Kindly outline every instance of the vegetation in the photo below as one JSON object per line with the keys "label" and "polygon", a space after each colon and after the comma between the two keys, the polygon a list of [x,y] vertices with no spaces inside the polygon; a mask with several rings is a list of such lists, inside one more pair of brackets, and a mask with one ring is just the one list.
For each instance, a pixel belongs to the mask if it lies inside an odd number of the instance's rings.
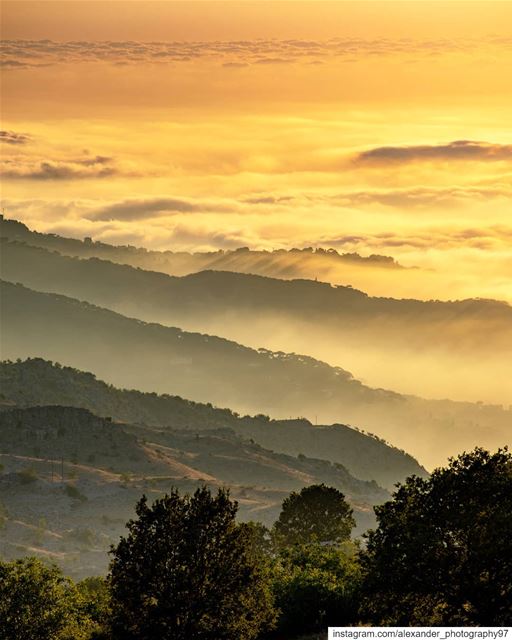
{"label": "vegetation", "polygon": [[9,512],[3,501],[0,500],[0,531],[4,528],[6,523],[9,518]]}
{"label": "vegetation", "polygon": [[[31,558],[0,565],[0,640],[86,640],[212,639],[267,638],[291,639],[324,632],[328,625],[374,624],[378,625],[501,626],[509,624],[512,608],[512,455],[505,449],[492,454],[479,448],[450,461],[449,467],[436,470],[427,481],[414,476],[398,487],[391,500],[377,509],[378,527],[367,536],[366,549],[350,539],[351,513],[342,496],[321,484],[286,498],[278,522],[289,524],[290,536],[279,536],[257,523],[236,523],[237,505],[222,488],[213,496],[205,487],[183,497],[175,490],[149,506],[144,496],[137,505],[135,518],[128,523],[128,533],[113,549],[109,578],[91,578],[75,585],[57,570]],[[312,523],[315,518],[324,526],[312,535]],[[319,496],[323,509],[319,508],[312,496]],[[301,514],[302,518],[289,518],[290,511]],[[333,532],[331,518],[338,524]]]}
{"label": "vegetation", "polygon": [[355,526],[352,511],[343,494],[334,488],[320,484],[303,488],[299,493],[294,492],[284,501],[281,513],[278,520],[275,524],[273,533],[278,546],[286,546],[316,542],[334,545],[349,539],[352,530]]}
{"label": "vegetation", "polygon": [[341,546],[322,545],[317,543],[298,544],[282,548],[273,563],[272,586],[276,606],[280,612],[276,632],[276,637],[294,638],[305,633],[325,632],[328,626],[347,626],[358,621],[360,570],[356,553],[358,547],[353,543],[346,543]]}
{"label": "vegetation", "polygon": [[112,550],[113,558],[109,577],[112,597],[112,636],[121,640],[188,640],[192,638],[203,640],[256,638],[262,630],[271,626],[274,614],[270,592],[253,554],[249,553],[249,539],[246,529],[235,523],[237,505],[229,499],[229,494],[221,488],[215,497],[203,487],[190,496],[181,497],[175,490],[149,507],[144,496],[136,507],[137,519],[128,522],[129,535]]}
{"label": "vegetation", "polygon": [[61,572],[54,566],[48,567],[34,557],[8,563],[0,561],[0,640],[84,640],[92,637],[95,627],[94,619],[89,615],[85,602],[75,584],[70,580],[62,576]]}
{"label": "vegetation", "polygon": [[[172,423],[174,429],[185,429],[195,433],[222,428],[230,428],[243,438],[251,438],[262,447],[295,456],[299,453],[340,464],[341,468],[361,479],[374,480],[383,487],[393,487],[395,483],[413,474],[426,475],[425,470],[410,456],[378,440],[377,438],[340,424],[327,427],[314,427],[306,420],[271,420],[266,416],[241,416],[228,409],[215,408],[210,404],[197,403],[177,396],[119,389],[96,378],[93,374],[47,361],[40,358],[32,358],[25,361],[0,363],[0,388],[5,400],[20,407],[33,407],[47,405],[60,405],[84,408],[103,418],[111,416],[113,420],[168,429]],[[58,436],[71,443],[74,433],[66,421],[58,425]],[[87,453],[98,458],[98,449]]]}
{"label": "vegetation", "polygon": [[87,501],[87,497],[83,494],[80,491],[75,485],[67,483],[64,488],[64,491],[66,495],[74,500],[77,500],[81,502]]}
{"label": "vegetation", "polygon": [[481,625],[498,626],[510,624],[512,615],[512,455],[505,449],[492,454],[480,448],[452,460],[448,468],[437,469],[428,480],[412,477],[394,493],[393,500],[375,508],[378,521],[377,529],[369,533],[367,551],[361,555],[365,578],[363,611],[366,619],[376,624],[397,625]]}

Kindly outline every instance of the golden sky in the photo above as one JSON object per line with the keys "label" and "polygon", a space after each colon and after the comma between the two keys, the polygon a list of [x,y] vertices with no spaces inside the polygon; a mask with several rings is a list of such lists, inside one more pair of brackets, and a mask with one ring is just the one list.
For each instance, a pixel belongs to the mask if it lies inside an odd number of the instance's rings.
{"label": "golden sky", "polygon": [[508,2],[142,2],[83,2],[4,2],[3,11],[2,129],[3,203],[8,217],[15,217],[40,230],[163,249],[271,248],[315,246],[390,255],[406,266],[418,266],[415,279],[364,283],[371,294],[448,298],[478,296],[512,300],[512,123],[512,3]]}

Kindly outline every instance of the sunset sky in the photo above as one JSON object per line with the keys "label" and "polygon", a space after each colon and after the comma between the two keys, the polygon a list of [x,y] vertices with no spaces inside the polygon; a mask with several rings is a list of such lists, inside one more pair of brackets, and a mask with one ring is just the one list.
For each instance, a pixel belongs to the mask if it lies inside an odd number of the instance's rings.
{"label": "sunset sky", "polygon": [[160,249],[189,250],[323,246],[351,252],[389,254],[405,266],[418,267],[414,279],[370,286],[372,294],[449,298],[476,296],[512,300],[512,2],[264,2],[7,2],[3,3],[2,52],[2,203],[7,217],[18,218],[37,230]]}

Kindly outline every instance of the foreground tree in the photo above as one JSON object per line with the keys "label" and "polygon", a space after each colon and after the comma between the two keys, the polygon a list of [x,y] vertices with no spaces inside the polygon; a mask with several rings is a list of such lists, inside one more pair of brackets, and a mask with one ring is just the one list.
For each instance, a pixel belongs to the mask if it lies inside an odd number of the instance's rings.
{"label": "foreground tree", "polygon": [[81,599],[81,607],[83,612],[91,622],[90,640],[109,640],[108,625],[111,613],[110,608],[110,595],[108,582],[103,577],[96,576],[92,577],[88,577],[77,583],[76,587]]}
{"label": "foreground tree", "polygon": [[393,494],[393,500],[375,509],[379,527],[368,535],[367,552],[361,555],[365,576],[362,615],[369,622],[386,625],[508,625],[512,619],[512,457],[506,449],[492,454],[480,448],[450,461],[450,467],[436,470],[428,480],[411,477]]}
{"label": "foreground tree", "polygon": [[344,495],[335,488],[320,484],[303,488],[300,493],[294,492],[284,500],[279,518],[275,524],[273,530],[275,542],[278,547],[315,542],[322,542],[332,544],[338,544],[349,539],[352,530],[355,525],[352,510],[346,501]]}
{"label": "foreground tree", "polygon": [[90,638],[94,625],[84,609],[82,599],[73,582],[63,576],[59,569],[54,566],[48,567],[35,558],[27,558],[11,562],[0,562],[0,640],[83,640]]}
{"label": "foreground tree", "polygon": [[235,523],[237,504],[230,500],[228,492],[220,489],[215,497],[204,487],[190,496],[181,497],[175,490],[149,507],[144,496],[136,506],[137,519],[128,522],[129,535],[113,548],[110,575],[113,637],[124,640],[226,640],[252,639],[272,624],[274,616],[270,591],[252,552],[248,529]]}
{"label": "foreground tree", "polygon": [[276,606],[279,611],[275,636],[279,638],[301,636],[306,633],[325,633],[327,626],[348,625],[357,621],[359,600],[360,570],[357,558],[358,547],[351,541],[338,546],[327,546],[316,543],[305,545],[296,545],[283,549],[275,559],[272,572],[272,585]]}

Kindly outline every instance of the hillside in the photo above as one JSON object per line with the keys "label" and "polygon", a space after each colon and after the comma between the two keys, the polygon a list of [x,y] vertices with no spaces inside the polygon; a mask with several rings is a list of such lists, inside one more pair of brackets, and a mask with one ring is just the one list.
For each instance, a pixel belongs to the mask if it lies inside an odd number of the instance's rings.
{"label": "hillside", "polygon": [[143,492],[154,499],[174,485],[189,491],[204,483],[213,487],[228,485],[240,505],[240,516],[242,520],[253,519],[271,525],[278,515],[282,501],[289,492],[310,484],[325,482],[343,491],[353,507],[357,523],[356,533],[360,533],[374,523],[371,505],[385,501],[390,495],[374,483],[354,479],[343,466],[302,456],[298,458],[272,452],[238,436],[231,429],[214,429],[195,433],[185,430],[160,429],[116,423],[96,416],[84,409],[58,406],[41,406],[0,411],[0,502],[9,515],[3,531],[3,555],[14,558],[21,552],[52,558],[77,578],[106,571],[108,546],[122,533],[124,523],[133,515],[133,506]]}
{"label": "hillside", "polygon": [[179,276],[206,270],[216,270],[258,274],[266,276],[284,278],[309,278],[320,277],[333,282],[339,280],[340,276],[368,278],[373,273],[388,270],[402,270],[405,276],[407,271],[390,256],[374,254],[367,257],[354,253],[340,253],[333,249],[292,248],[288,250],[258,251],[242,247],[232,250],[222,250],[207,252],[191,252],[156,251],[130,245],[113,245],[99,241],[94,241],[90,238],[82,240],[34,231],[19,221],[12,219],[2,219],[0,223],[0,236],[56,251],[64,255],[80,257],[95,257],[148,270],[152,270]]}
{"label": "hillside", "polygon": [[[2,243],[2,273],[4,278],[38,290],[59,293],[84,300],[148,322],[156,322],[225,337],[249,346],[304,353],[335,365],[341,364],[373,385],[436,396],[507,403],[512,396],[512,307],[503,301],[467,300],[450,302],[391,299],[372,297],[350,287],[335,287],[326,283],[304,280],[282,280],[258,276],[215,271],[202,272],[182,277],[173,277],[103,260],[73,258],[15,241]],[[471,372],[476,365],[490,374],[477,381]],[[383,365],[393,357],[393,368]]]}
{"label": "hillside", "polygon": [[39,359],[32,359],[24,362],[0,363],[0,377],[1,401],[7,410],[12,406],[28,407],[38,405],[66,405],[87,409],[101,416],[146,427],[185,430],[195,434],[199,431],[229,428],[245,439],[253,439],[264,447],[287,452],[295,456],[302,454],[325,459],[344,465],[356,477],[375,480],[388,487],[411,474],[424,475],[424,471],[413,458],[373,437],[343,425],[324,427],[313,427],[308,421],[270,420],[265,416],[241,417],[231,411],[189,401],[180,397],[129,390],[121,390],[96,379],[93,374],[58,365]]}
{"label": "hillside", "polygon": [[[449,454],[478,445],[494,448],[510,442],[511,411],[499,407],[447,401],[431,401],[368,387],[356,380],[347,372],[306,356],[251,349],[221,338],[184,332],[179,329],[141,322],[64,296],[38,293],[21,286],[3,282],[2,287],[2,353],[4,358],[22,358],[39,356],[88,370],[118,386],[162,393],[171,393],[220,405],[245,413],[266,413],[278,418],[303,416],[321,423],[344,422],[374,432],[413,454],[429,466],[441,463]],[[295,441],[286,444],[297,454]],[[437,442],[442,438],[445,447],[440,451]]]}

